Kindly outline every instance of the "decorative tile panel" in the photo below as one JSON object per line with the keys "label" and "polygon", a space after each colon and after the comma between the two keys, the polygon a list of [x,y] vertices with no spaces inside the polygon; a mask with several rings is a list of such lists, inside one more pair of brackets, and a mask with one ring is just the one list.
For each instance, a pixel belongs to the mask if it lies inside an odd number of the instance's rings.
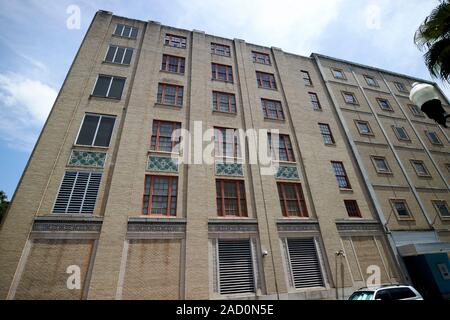
{"label": "decorative tile panel", "polygon": [[276,174],[276,178],[285,179],[295,180],[299,180],[299,175],[296,166],[279,166],[279,167]]}
{"label": "decorative tile panel", "polygon": [[243,176],[243,171],[242,164],[238,163],[230,163],[216,162],[215,165],[215,174],[219,176]]}
{"label": "decorative tile panel", "polygon": [[176,158],[169,157],[157,156],[149,155],[148,163],[147,166],[147,170],[150,171],[162,172],[177,173],[178,171],[178,162]]}
{"label": "decorative tile panel", "polygon": [[106,157],[106,152],[98,152],[78,150],[72,150],[68,165],[72,166],[85,167],[96,167],[103,168],[105,163]]}

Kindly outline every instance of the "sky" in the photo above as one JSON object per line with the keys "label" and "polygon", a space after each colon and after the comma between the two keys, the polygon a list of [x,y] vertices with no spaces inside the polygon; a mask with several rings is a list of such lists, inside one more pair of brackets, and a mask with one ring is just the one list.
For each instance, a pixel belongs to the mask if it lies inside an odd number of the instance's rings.
{"label": "sky", "polygon": [[[107,0],[0,0],[0,187],[11,199],[34,146],[84,35],[96,11],[100,9],[110,11],[117,15],[143,20],[159,21],[163,24],[190,30],[195,29],[226,38],[239,38],[251,43],[282,48],[286,52],[308,56],[314,52],[381,68],[425,79],[432,80],[423,62],[422,54],[413,43],[414,31],[437,4],[438,0],[236,0]],[[79,10],[80,15],[79,26],[72,21],[74,10]],[[436,81],[450,98],[450,88]]]}

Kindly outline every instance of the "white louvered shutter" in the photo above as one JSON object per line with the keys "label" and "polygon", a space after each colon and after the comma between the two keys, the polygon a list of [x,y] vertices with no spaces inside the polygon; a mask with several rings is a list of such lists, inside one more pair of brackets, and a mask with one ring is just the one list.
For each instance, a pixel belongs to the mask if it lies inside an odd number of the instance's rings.
{"label": "white louvered shutter", "polygon": [[219,270],[219,285],[221,294],[229,294],[240,293],[255,292],[254,275],[252,257],[250,239],[240,240],[228,240],[218,239],[218,246]]}
{"label": "white louvered shutter", "polygon": [[97,172],[71,171],[66,171],[53,209],[53,213],[93,213],[94,211],[98,192],[101,180],[102,174]]}
{"label": "white louvered shutter", "polygon": [[319,260],[314,240],[313,238],[287,238],[287,246],[289,257],[292,276],[295,288],[300,288],[324,286],[324,283]]}

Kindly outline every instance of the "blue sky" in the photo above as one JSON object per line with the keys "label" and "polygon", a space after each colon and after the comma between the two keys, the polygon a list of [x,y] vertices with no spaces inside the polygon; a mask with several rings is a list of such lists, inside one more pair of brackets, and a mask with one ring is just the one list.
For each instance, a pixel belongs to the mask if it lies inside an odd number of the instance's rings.
{"label": "blue sky", "polygon": [[[437,0],[277,0],[257,0],[253,1],[239,0],[177,0],[173,1],[139,0],[91,0],[24,0],[16,1],[0,0],[0,112],[1,116],[0,135],[0,188],[11,198],[35,143],[78,48],[93,16],[98,9],[108,10],[117,15],[144,20],[155,20],[167,25],[189,29],[199,29],[207,33],[229,38],[239,38],[255,44],[279,47],[285,51],[308,56],[312,51],[427,79],[431,78],[423,64],[422,54],[413,43],[413,34],[428,13],[438,4]],[[80,7],[81,19],[80,29],[68,29],[65,24],[70,15],[67,10],[71,4]],[[450,89],[442,86],[448,97]]]}

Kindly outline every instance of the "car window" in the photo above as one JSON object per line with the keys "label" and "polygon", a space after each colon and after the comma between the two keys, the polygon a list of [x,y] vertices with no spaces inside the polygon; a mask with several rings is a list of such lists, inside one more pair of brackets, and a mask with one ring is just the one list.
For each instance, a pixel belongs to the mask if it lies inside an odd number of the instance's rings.
{"label": "car window", "polygon": [[416,294],[409,288],[405,287],[403,288],[395,288],[390,290],[390,294],[393,300],[400,300],[405,299],[412,298],[416,297]]}
{"label": "car window", "polygon": [[381,290],[377,292],[375,298],[377,300],[392,300],[392,299],[389,293],[389,290]]}
{"label": "car window", "polygon": [[359,291],[354,293],[350,296],[349,300],[372,300],[372,299],[374,292],[372,291]]}

